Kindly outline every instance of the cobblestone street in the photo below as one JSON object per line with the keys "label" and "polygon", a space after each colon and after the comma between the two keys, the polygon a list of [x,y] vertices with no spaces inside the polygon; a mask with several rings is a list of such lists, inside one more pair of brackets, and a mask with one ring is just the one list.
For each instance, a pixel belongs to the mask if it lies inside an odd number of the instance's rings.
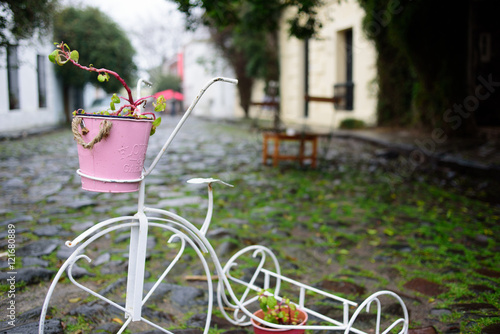
{"label": "cobblestone street", "polygon": [[[8,231],[14,232],[16,251],[12,264],[7,261],[6,252],[2,257],[1,266],[4,273],[10,269],[16,272],[17,287],[16,298],[17,327],[6,333],[34,333],[35,320],[40,311],[44,296],[57,269],[52,265],[55,257],[58,266],[74,251],[65,246],[64,242],[77,236],[80,232],[105,219],[119,215],[133,214],[136,209],[137,194],[100,194],[82,190],[79,176],[75,172],[78,167],[77,148],[70,130],[60,130],[54,132],[11,141],[2,142],[0,173],[2,192],[0,203],[1,226],[5,230],[0,232],[2,249],[8,250]],[[176,208],[186,205],[200,206],[203,211],[205,207],[205,197],[182,194],[189,188],[185,181],[193,177],[217,177],[228,181],[237,173],[241,173],[245,170],[260,168],[260,143],[257,135],[224,125],[207,122],[193,117],[185,124],[168,151],[148,180],[148,192],[153,192],[153,206]],[[180,118],[166,116],[156,135],[150,138],[146,166],[151,163]],[[64,283],[54,295],[52,306],[67,304],[66,296],[71,293],[81,295],[70,285]],[[93,262],[94,266],[110,261],[109,243],[98,251],[103,255]],[[10,300],[4,296],[0,302],[3,314]],[[125,269],[121,265],[105,270],[115,274]],[[58,324],[53,327],[48,326],[48,332],[59,333],[62,327]],[[94,276],[83,268],[78,268],[79,276]],[[152,235],[147,243],[150,249],[157,241]],[[0,329],[10,327],[4,321]],[[129,239],[126,233],[121,239]],[[27,284],[29,292],[23,289]]]}
{"label": "cobblestone street", "polygon": [[[399,257],[390,252],[411,254],[419,248],[414,243],[394,234],[394,243],[387,239],[395,233],[382,227],[389,211],[382,211],[380,219],[365,218],[357,220],[367,208],[352,203],[350,197],[363,196],[369,184],[355,184],[356,178],[346,180],[342,175],[358,170],[373,175],[372,182],[390,165],[385,149],[351,139],[336,139],[327,145],[323,141],[320,149],[323,160],[317,170],[286,163],[279,168],[263,166],[261,160],[262,141],[259,132],[250,130],[246,124],[216,123],[193,117],[187,121],[167,153],[147,180],[146,201],[151,207],[165,208],[190,217],[193,223],[202,224],[206,208],[206,189],[184,182],[193,177],[214,177],[236,185],[235,190],[215,190],[214,226],[210,228],[217,251],[224,260],[246,244],[259,243],[279,247],[285,269],[326,289],[358,298],[382,289],[389,289],[401,293],[411,312],[411,321],[422,327],[433,325],[444,333],[451,333],[459,320],[445,321],[438,317],[451,311],[437,307],[430,300],[447,290],[440,284],[430,295],[422,290],[412,290],[410,276],[399,266],[390,267]],[[16,271],[15,299],[9,298],[4,289],[0,302],[0,333],[36,333],[41,307],[51,281],[60,266],[73,250],[63,244],[77,236],[80,232],[105,219],[135,213],[137,194],[102,194],[84,191],[80,187],[80,178],[75,172],[78,167],[77,148],[69,129],[1,143],[0,156],[0,219],[2,286],[7,278],[7,272]],[[65,278],[59,282],[50,304],[50,318],[45,333],[98,333],[99,328],[113,334],[120,328],[120,312],[113,311],[95,299],[90,299]],[[197,298],[205,299],[206,292],[196,282],[181,286],[185,272],[196,275],[201,273],[190,264],[190,255],[186,255],[185,262],[163,288],[147,315],[172,328],[183,328],[174,333],[191,333],[189,328],[198,328],[203,321],[196,308],[187,310]],[[97,241],[89,250],[92,260],[90,265],[79,262],[73,272],[87,284],[107,295],[120,295],[124,293],[128,234],[123,231]],[[160,262],[148,270],[147,278],[152,277],[168,262],[165,256],[168,248],[162,234],[152,233],[148,240],[149,258]],[[150,164],[179,119],[164,115],[162,125],[150,139],[146,167]],[[498,235],[493,224],[485,227],[485,232],[468,241],[472,248],[479,246],[498,250]],[[391,198],[397,200],[390,188],[397,187],[400,180],[388,179],[387,193],[372,199]],[[15,300],[15,327],[9,326],[6,310],[11,300]],[[15,262],[9,261],[7,254],[9,234],[15,236]],[[486,263],[484,273],[496,287],[499,272]],[[288,175],[304,178],[304,183],[282,184],[280,179]],[[234,329],[216,315],[214,321],[220,329]],[[345,234],[330,239],[328,224]],[[139,326],[132,329],[133,333],[153,333],[152,328]],[[482,308],[485,313],[499,315],[496,307],[488,304]],[[175,304],[169,306],[160,295],[169,293]],[[256,235],[245,229],[262,221]],[[343,213],[338,217],[333,214],[338,205]],[[316,208],[314,212],[302,211],[299,207]],[[306,178],[310,178],[311,189],[305,189]],[[430,282],[419,282],[427,288],[433,287]],[[298,225],[287,227],[290,220],[297,221]],[[433,224],[419,221],[418,226],[428,226]],[[492,205],[490,209],[498,214],[499,208]],[[352,260],[344,259],[345,254],[352,254]],[[264,197],[265,205],[256,201]],[[327,191],[316,196],[318,189]],[[358,239],[361,234],[371,239]],[[380,231],[381,238],[373,238]]]}

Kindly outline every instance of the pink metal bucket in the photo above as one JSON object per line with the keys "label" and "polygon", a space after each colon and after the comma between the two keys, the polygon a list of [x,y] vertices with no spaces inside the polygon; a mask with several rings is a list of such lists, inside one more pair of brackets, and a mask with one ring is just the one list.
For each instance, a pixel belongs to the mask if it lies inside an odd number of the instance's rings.
{"label": "pink metal bucket", "polygon": [[[77,141],[79,136],[86,144],[96,140],[97,136],[103,138],[93,144],[91,148],[85,148],[78,143],[78,151],[80,168],[79,172],[82,183],[82,189],[97,192],[107,192],[116,193],[133,192],[139,190],[150,133],[152,125],[152,120],[99,116],[80,116],[83,121],[76,126],[73,122],[73,132]],[[102,135],[103,126],[110,124],[104,121],[111,122],[111,128],[108,127],[108,134]],[[84,175],[97,178],[105,180],[94,180]],[[82,132],[83,128],[87,129],[89,133]]]}

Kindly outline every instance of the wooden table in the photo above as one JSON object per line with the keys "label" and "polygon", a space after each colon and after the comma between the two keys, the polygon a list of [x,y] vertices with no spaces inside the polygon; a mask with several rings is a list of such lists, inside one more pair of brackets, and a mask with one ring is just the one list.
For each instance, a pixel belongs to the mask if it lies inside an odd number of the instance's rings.
{"label": "wooden table", "polygon": [[[267,164],[267,159],[272,158],[273,166],[277,166],[280,160],[299,160],[301,167],[306,159],[311,161],[311,167],[315,168],[317,164],[317,145],[318,135],[309,133],[304,133],[289,135],[284,132],[263,132],[263,165]],[[280,141],[294,141],[299,142],[299,151],[298,155],[280,155]],[[308,142],[312,145],[312,151],[310,155],[305,155],[305,147]],[[269,141],[274,141],[273,149],[271,153],[269,151]]]}

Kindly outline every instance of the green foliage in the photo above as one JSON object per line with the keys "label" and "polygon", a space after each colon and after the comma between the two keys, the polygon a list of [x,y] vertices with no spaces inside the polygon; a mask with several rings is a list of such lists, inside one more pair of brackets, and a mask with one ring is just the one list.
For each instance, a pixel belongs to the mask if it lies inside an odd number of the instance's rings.
{"label": "green foliage", "polygon": [[271,323],[283,325],[295,325],[299,324],[299,313],[296,308],[295,304],[291,303],[289,299],[285,297],[282,300],[278,301],[274,296],[270,290],[264,290],[259,293],[259,305],[264,314],[263,320]]}
{"label": "green foliage", "polygon": [[40,32],[44,36],[50,28],[52,20],[52,15],[56,8],[57,0],[39,0],[35,1],[29,0],[0,0],[0,47],[4,47],[15,42],[17,40],[27,39],[36,35],[36,32]]}
{"label": "green foliage", "polygon": [[[54,21],[54,40],[63,41],[80,51],[79,59],[81,63],[91,64],[96,67],[110,68],[121,74],[124,80],[129,82],[135,77],[136,67],[133,58],[135,51],[123,30],[109,17],[97,9],[89,7],[82,9],[70,7],[61,10],[56,13]],[[110,78],[104,74],[98,74],[98,83],[92,73],[81,71],[74,67],[56,67],[57,74],[62,77],[64,84],[82,88],[88,82],[99,86],[109,93],[116,92],[121,88],[121,84],[116,80],[105,81]]]}
{"label": "green foliage", "polygon": [[340,128],[343,129],[361,129],[366,127],[366,124],[361,120],[356,119],[352,118],[347,118],[343,120],[342,120],[340,124]]}
{"label": "green foliage", "polygon": [[[161,118],[159,117],[157,118],[153,121],[153,122],[151,130],[150,135],[152,135],[156,132],[156,128],[161,124]],[[155,110],[156,112],[156,108],[155,106]],[[163,109],[164,111],[164,106]]]}
{"label": "green foliage", "polygon": [[379,90],[377,111],[379,124],[404,126],[413,125],[423,125],[429,127],[442,127],[446,130],[448,125],[443,121],[443,112],[457,101],[461,101],[466,94],[465,85],[466,79],[467,13],[468,3],[448,0],[436,2],[429,0],[418,1],[368,0],[357,0],[366,13],[363,24],[366,36],[374,41],[378,53],[377,66]]}
{"label": "green foliage", "polygon": [[91,328],[89,321],[84,316],[80,315],[79,314],[76,320],[76,323],[71,320],[73,319],[69,319],[66,326],[66,331],[73,333],[82,332],[80,333],[86,332],[90,332]]}
{"label": "green foliage", "polygon": [[164,96],[162,95],[160,95],[156,101],[156,102],[153,103],[154,109],[157,112],[164,111],[166,106],[166,101]]}
{"label": "green foliage", "polygon": [[288,20],[289,26],[290,24],[289,31],[290,35],[302,39],[309,38],[315,36],[317,31],[322,27],[321,23],[317,18],[317,7],[321,5],[321,1],[315,0],[293,0],[288,2],[288,6],[292,6],[297,8],[297,14],[292,18]]}
{"label": "green foliage", "polygon": [[296,9],[297,14],[288,22],[290,26],[289,31],[290,35],[301,39],[312,37],[321,26],[317,18],[316,8],[321,4],[319,0],[295,0],[283,2],[278,0],[250,0],[237,2],[230,0],[205,0],[198,2],[194,2],[186,0],[175,0],[179,10],[188,16],[188,27],[194,28],[198,22],[193,15],[193,9],[199,7],[206,11],[200,21],[218,32],[231,31],[226,41],[230,41],[232,47],[244,54],[247,61],[246,71],[250,76],[272,80],[278,79],[278,57],[276,52],[277,46],[276,34],[279,28],[280,17],[284,9],[292,7]]}
{"label": "green foliage", "polygon": [[120,99],[115,92],[112,96],[111,100],[110,105],[111,110],[115,110],[116,109],[115,104],[116,104],[120,103]]}
{"label": "green foliage", "polygon": [[[113,71],[103,68],[95,68],[93,65],[85,66],[78,63],[79,57],[79,53],[75,50],[71,50],[68,44],[62,42],[56,45],[56,49],[48,56],[50,61],[57,65],[62,66],[69,62],[76,68],[85,71],[98,73],[98,80],[101,82],[108,81],[111,74],[123,87],[127,93],[127,98],[122,98],[126,103],[117,110],[114,104],[122,102],[116,93],[112,95],[110,103],[110,109],[97,112],[97,114],[141,118],[150,118],[151,115],[154,120],[151,131],[151,135],[155,133],[156,127],[160,124],[161,120],[152,113],[146,113],[142,114],[140,111],[141,106],[145,103],[147,98],[152,96],[139,98],[134,101],[130,88],[120,75]],[[166,106],[165,97],[161,96],[153,103],[157,112],[164,110]],[[85,114],[84,109],[78,109],[73,112],[74,117],[78,114]]]}
{"label": "green foliage", "polygon": [[[292,0],[288,1],[272,0],[247,0],[243,1],[225,0],[204,0],[200,1],[180,0],[170,0],[178,4],[178,10],[186,14],[188,28],[194,29],[198,24],[202,23],[210,28],[214,43],[222,52],[226,59],[233,68],[239,83],[238,87],[241,106],[248,115],[253,80],[257,78],[262,79],[266,82],[273,81],[279,82],[278,32],[280,20],[283,10],[287,8],[295,8],[297,12],[296,17],[289,21],[290,27],[290,35],[300,38],[307,38],[313,36],[321,25],[316,16],[316,7],[321,4],[321,0]],[[204,9],[204,15],[200,18],[196,16],[195,9]]]}

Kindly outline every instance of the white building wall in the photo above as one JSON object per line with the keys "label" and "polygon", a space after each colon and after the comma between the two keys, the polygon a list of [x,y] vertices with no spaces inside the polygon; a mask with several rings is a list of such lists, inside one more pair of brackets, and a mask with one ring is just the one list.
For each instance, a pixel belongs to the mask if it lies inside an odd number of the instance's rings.
{"label": "white building wall", "polygon": [[[53,64],[49,61],[47,56],[53,49],[53,43],[47,43],[43,44],[37,41],[21,41],[18,47],[18,56],[20,64],[19,71],[19,79],[20,109],[9,110],[9,95],[8,84],[7,55],[4,49],[0,54],[0,62],[5,65],[0,67],[0,134],[6,135],[27,132],[36,132],[48,128],[54,128],[64,120],[63,105],[61,90],[55,77]],[[37,64],[37,55],[42,55],[45,62],[47,93],[47,108],[39,108],[38,99]]]}
{"label": "white building wall", "polygon": [[304,47],[304,42],[295,38],[289,37],[287,29],[282,28],[280,31],[280,106],[281,117],[283,122],[299,123],[303,123],[304,107],[304,98],[305,84],[304,73],[305,69],[304,64],[304,58],[305,54]]}
{"label": "white building wall", "polygon": [[[183,82],[184,108],[186,110],[199,93],[201,88],[212,78],[221,76],[231,78],[235,78],[234,73],[230,65],[224,60],[210,40],[208,36],[198,33],[198,37],[185,44],[183,49],[184,57],[184,75]],[[230,119],[243,115],[237,96],[237,86],[226,83],[215,83],[207,91],[197,105],[193,112],[194,115],[213,118]]]}
{"label": "white building wall", "polygon": [[344,82],[343,47],[339,34],[347,29],[353,29],[353,59],[354,109],[350,111],[335,110],[332,103],[322,102],[309,102],[309,117],[304,116],[305,103],[304,99],[305,91],[305,51],[304,42],[288,36],[286,19],[295,13],[289,11],[284,15],[280,30],[281,109],[284,122],[290,124],[332,128],[338,126],[341,121],[346,118],[354,118],[362,120],[369,124],[374,124],[376,120],[376,96],[373,83],[376,76],[376,69],[375,65],[376,57],[374,46],[364,37],[362,29],[362,20],[365,14],[355,0],[349,0],[340,2],[329,0],[318,10],[323,26],[317,39],[310,39],[309,44],[309,95],[317,97],[332,97],[334,92],[334,84]]}

